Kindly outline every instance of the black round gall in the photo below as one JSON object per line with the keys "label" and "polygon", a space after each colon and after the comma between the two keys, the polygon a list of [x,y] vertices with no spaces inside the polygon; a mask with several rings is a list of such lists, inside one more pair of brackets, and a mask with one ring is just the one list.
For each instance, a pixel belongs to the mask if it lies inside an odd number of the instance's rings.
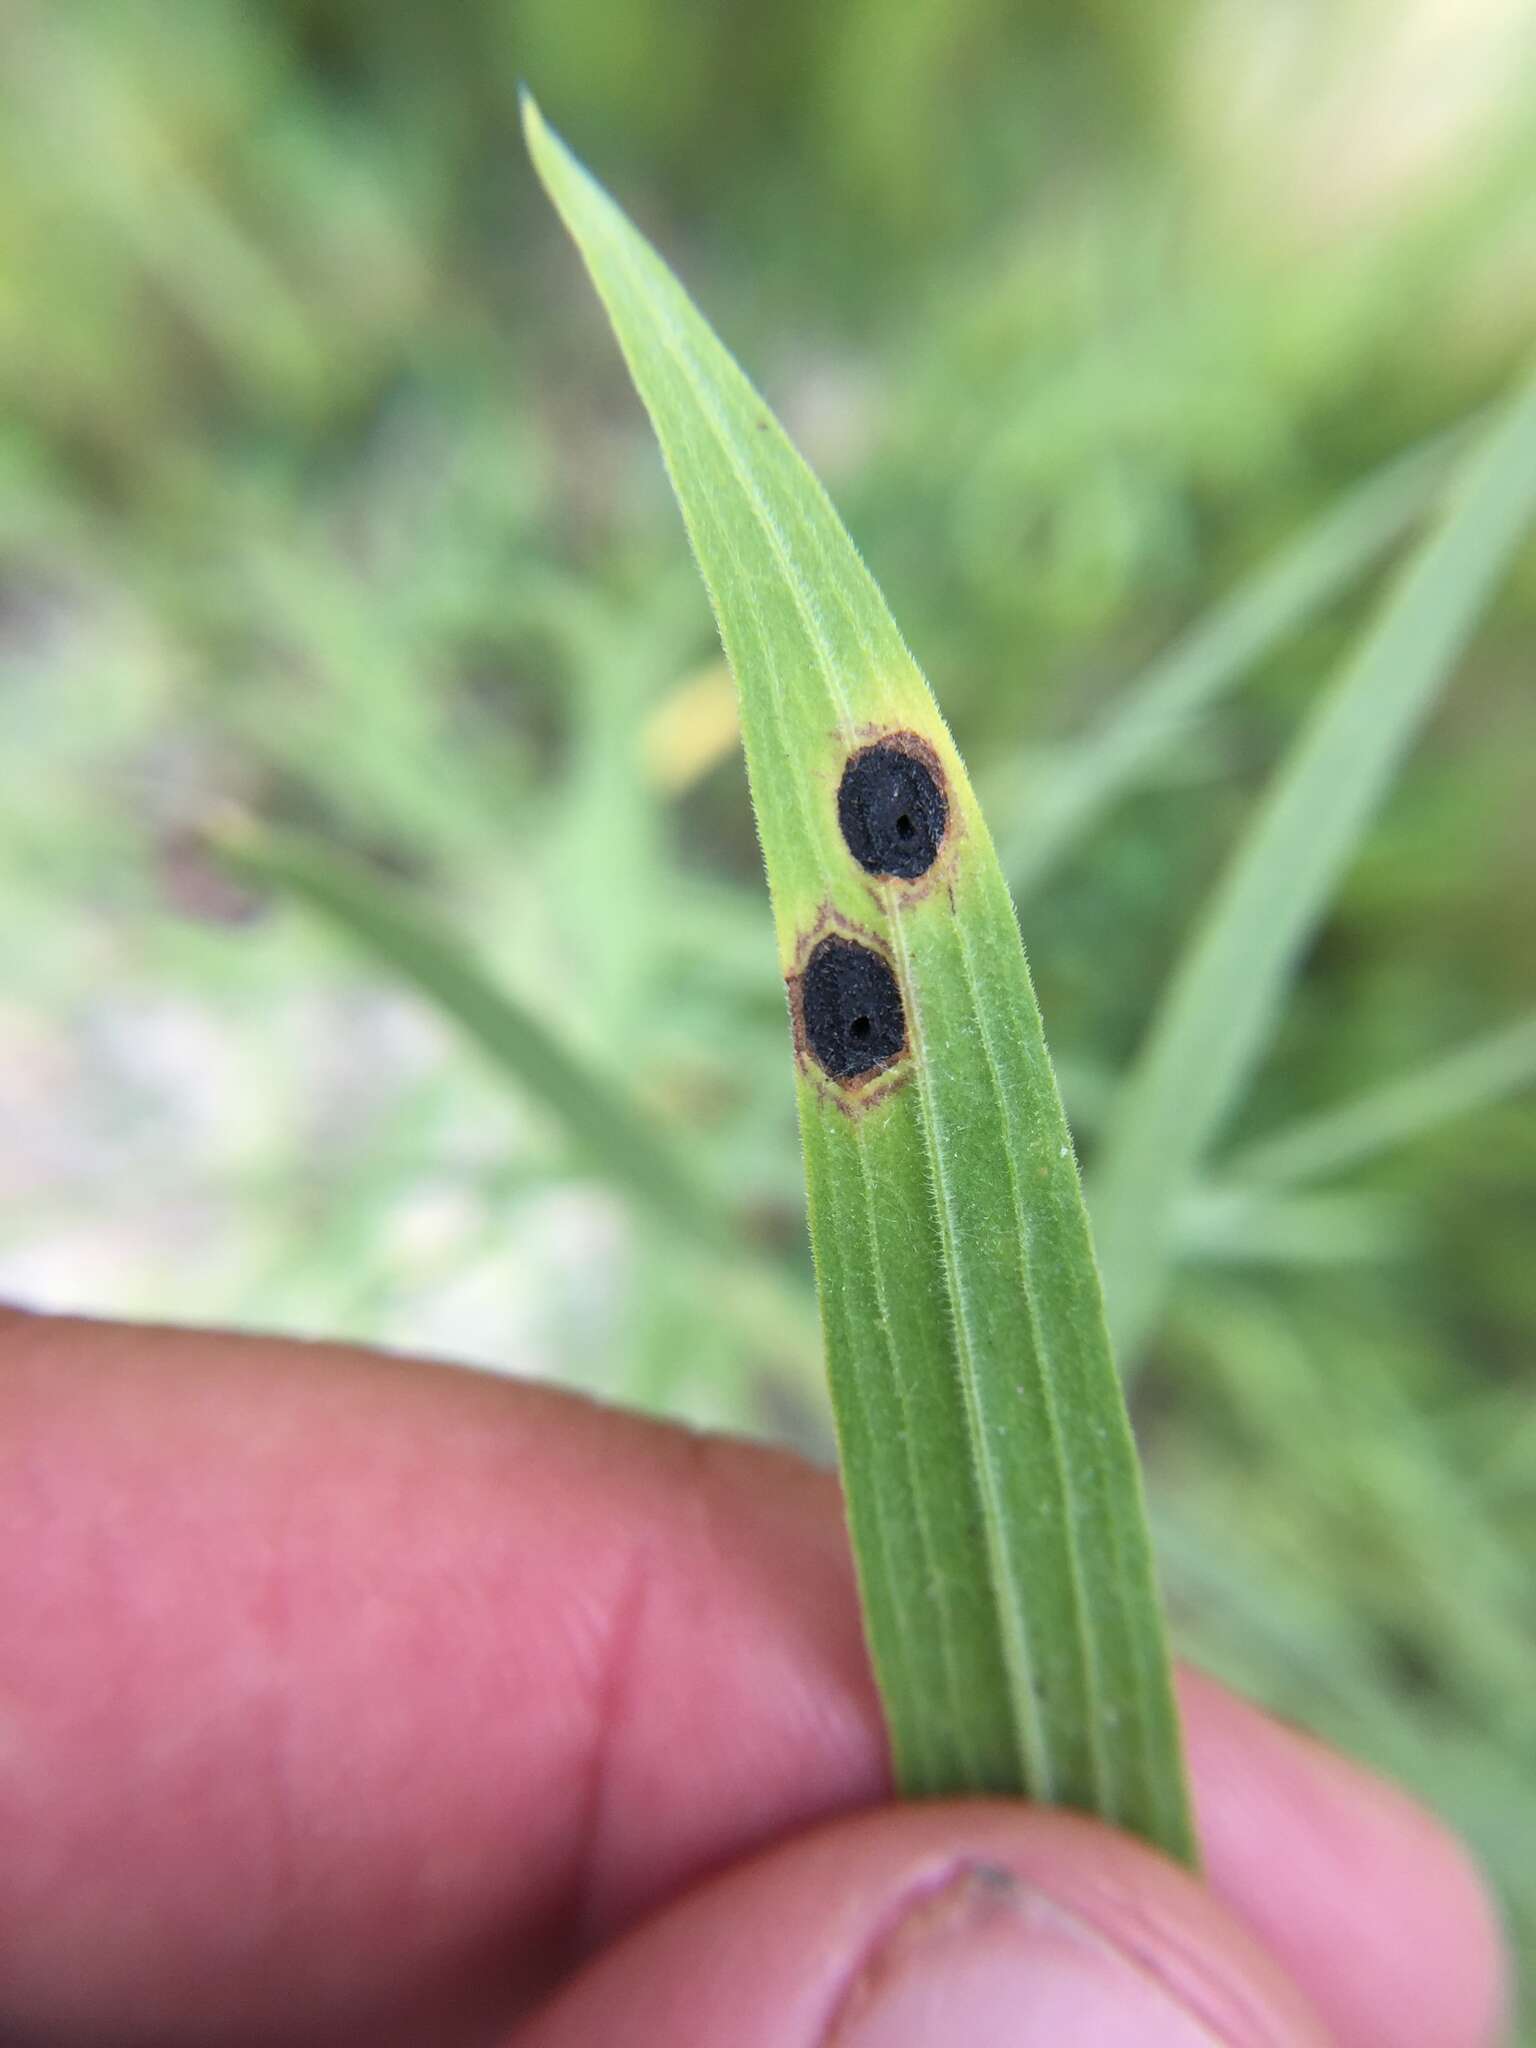
{"label": "black round gall", "polygon": [[906,1042],[904,1012],[897,980],[884,958],[870,947],[836,936],[825,937],[816,945],[801,976],[800,1003],[806,1046],[826,1074],[840,1081],[852,1081],[885,1065],[903,1051]]}
{"label": "black round gall", "polygon": [[838,818],[845,841],[855,860],[869,873],[914,879],[926,873],[936,859],[947,822],[947,801],[938,776],[920,757],[893,743],[880,743],[857,752],[846,765],[838,791]]}

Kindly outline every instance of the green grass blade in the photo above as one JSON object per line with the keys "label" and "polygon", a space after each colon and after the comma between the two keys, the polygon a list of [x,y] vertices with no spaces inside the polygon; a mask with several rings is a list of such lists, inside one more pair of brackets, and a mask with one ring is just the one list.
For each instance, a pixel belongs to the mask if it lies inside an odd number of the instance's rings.
{"label": "green grass blade", "polygon": [[1487,1035],[1339,1106],[1300,1120],[1248,1147],[1223,1163],[1224,1177],[1240,1182],[1287,1184],[1319,1180],[1345,1172],[1456,1117],[1498,1101],[1536,1083],[1536,1018],[1535,1014]]}
{"label": "green grass blade", "polygon": [[243,880],[294,898],[416,991],[555,1119],[586,1163],[648,1211],[662,1213],[706,1245],[721,1247],[730,1242],[728,1212],[705,1191],[669,1143],[666,1132],[650,1121],[617,1080],[578,1058],[537,1017],[497,984],[429,912],[360,864],[306,835],[272,830],[244,820],[215,828],[214,842],[222,858]]}
{"label": "green grass blade", "polygon": [[[1023,1792],[1096,1811],[1188,1858],[1192,1848],[1178,1737],[1134,1450],[1109,1346],[1080,1188],[1008,892],[965,773],[927,687],[827,497],[674,278],[528,104],[524,116],[534,161],[585,258],[654,422],[739,686],[747,762],[797,1036],[797,1089],[826,1348],[866,1624],[901,1786],[910,1793]],[[908,880],[859,866],[839,823],[838,786],[854,751],[895,733],[947,795],[947,821],[930,866]],[[890,1053],[884,1064],[851,1065],[856,1025]],[[873,976],[861,1008],[838,975]],[[811,963],[833,962],[829,995]]]}
{"label": "green grass blade", "polygon": [[1096,730],[1063,744],[1028,780],[1014,829],[1003,837],[1000,855],[1017,897],[1037,889],[1097,819],[1177,741],[1191,720],[1368,571],[1418,521],[1443,487],[1453,453],[1465,443],[1467,429],[1460,427],[1398,457],[1360,483],[1277,558],[1267,563],[1159,656],[1106,710]]}
{"label": "green grass blade", "polygon": [[1382,615],[1310,717],[1200,919],[1119,1096],[1093,1183],[1093,1211],[1117,1349],[1129,1361],[1157,1317],[1169,1267],[1178,1205],[1268,1045],[1295,964],[1409,746],[1470,638],[1485,605],[1536,513],[1536,387],[1534,382],[1501,415],[1470,459],[1436,528],[1417,548],[1392,589]]}

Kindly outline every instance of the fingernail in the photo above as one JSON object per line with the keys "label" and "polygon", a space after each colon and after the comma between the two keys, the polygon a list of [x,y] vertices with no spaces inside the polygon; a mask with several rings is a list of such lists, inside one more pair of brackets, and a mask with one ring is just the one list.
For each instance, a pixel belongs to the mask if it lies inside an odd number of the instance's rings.
{"label": "fingernail", "polygon": [[969,1865],[904,1911],[899,1921],[883,1935],[841,2003],[824,2048],[934,2048],[937,2043],[976,2044],[976,2048],[1033,2048],[1033,2044],[1091,2043],[1100,2048],[1218,2048],[1223,2037],[1149,1968],[1056,1902],[988,1865]]}

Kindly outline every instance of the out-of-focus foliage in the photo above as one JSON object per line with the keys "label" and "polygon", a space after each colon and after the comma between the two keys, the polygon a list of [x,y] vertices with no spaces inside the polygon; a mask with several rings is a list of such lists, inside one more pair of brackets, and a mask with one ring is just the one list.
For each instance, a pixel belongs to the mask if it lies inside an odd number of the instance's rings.
{"label": "out-of-focus foliage", "polygon": [[[824,474],[930,674],[1005,843],[1053,750],[1093,724],[1148,662],[1379,466],[1509,388],[1536,330],[1536,100],[1524,0],[1066,6],[1062,0],[830,8],[332,0],[10,0],[0,16],[0,1230],[0,1288],[44,1303],[390,1338],[548,1372],[660,1406],[815,1435],[789,1057],[768,911],[708,620],[641,416],[521,159],[514,108],[520,75],[637,210]],[[1536,1542],[1536,1107],[1514,1085],[1471,1088],[1451,1055],[1530,1012],[1536,564],[1526,550],[1335,902],[1232,1134],[1235,1151],[1409,1076],[1410,1128],[1295,1183],[1207,1185],[1189,1202],[1176,1298],[1136,1394],[1167,1583],[1188,1650],[1402,1775],[1468,1830],[1500,1875],[1517,1927],[1536,1929],[1536,1597],[1528,1561]],[[1224,691],[1024,900],[1026,942],[1086,1158],[1198,908],[1297,723],[1380,594],[1366,574]],[[714,1285],[709,1255],[592,1181],[558,1114],[478,1061],[422,998],[300,913],[245,892],[207,857],[203,829],[231,808],[330,845],[405,891],[730,1199],[762,1282]]]}

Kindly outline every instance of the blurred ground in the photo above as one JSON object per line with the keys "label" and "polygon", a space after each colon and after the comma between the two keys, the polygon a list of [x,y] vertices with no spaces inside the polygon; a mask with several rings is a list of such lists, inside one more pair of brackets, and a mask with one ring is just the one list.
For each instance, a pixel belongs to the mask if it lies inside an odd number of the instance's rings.
{"label": "blurred ground", "polygon": [[[1043,748],[1080,728],[1162,646],[1377,464],[1495,396],[1528,353],[1536,302],[1536,19],[1525,0],[1032,5],[704,7],[358,1],[10,0],[0,20],[0,910],[0,1293],[46,1306],[352,1335],[551,1374],[707,1418],[816,1433],[802,1322],[734,1311],[691,1255],[576,1170],[551,1119],[465,1052],[445,1022],[292,908],[247,897],[200,852],[195,830],[228,805],[317,835],[418,891],[530,1005],[718,1164],[801,1285],[798,1164],[771,933],[710,625],[650,441],[596,307],[522,160],[514,106],[519,77],[666,251],[826,477],[932,679],[1006,841]],[[1360,1230],[1286,1248],[1210,1245],[1191,1264],[1137,1399],[1166,1571],[1184,1644],[1212,1664],[1409,1778],[1479,1841],[1524,1929],[1535,1927],[1536,1543],[1536,1115],[1527,1096],[1448,1121],[1346,1178]],[[1530,1009],[1536,563],[1526,554],[1316,945],[1239,1140],[1356,1093]],[[1369,587],[1293,634],[1024,907],[1025,935],[1084,1147],[1204,891],[1307,699],[1370,613]]]}

